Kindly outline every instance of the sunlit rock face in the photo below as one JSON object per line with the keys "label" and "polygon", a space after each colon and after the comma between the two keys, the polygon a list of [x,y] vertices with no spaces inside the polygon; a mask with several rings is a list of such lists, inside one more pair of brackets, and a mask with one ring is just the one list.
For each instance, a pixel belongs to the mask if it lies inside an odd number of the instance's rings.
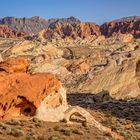
{"label": "sunlit rock face", "polygon": [[90,80],[89,79],[85,85],[83,85],[82,90],[84,90],[87,92],[97,93],[103,90],[108,90],[110,93],[112,97],[120,99],[119,98],[131,97],[136,98],[139,94],[140,90],[139,87],[139,83],[137,79],[138,78],[136,75],[136,63],[138,62],[132,61],[128,62],[124,62],[124,64],[119,66],[114,66],[116,65],[109,66],[99,72]]}
{"label": "sunlit rock face", "polygon": [[[4,71],[10,73],[17,72],[21,70],[25,73],[31,75],[35,75],[39,73],[51,73],[55,75],[67,88],[68,92],[72,93],[73,92],[89,92],[95,94],[103,90],[107,90],[113,98],[135,98],[139,96],[139,89],[138,64],[140,55],[140,40],[135,38],[133,32],[124,32],[116,31],[118,28],[114,30],[109,28],[117,26],[122,23],[123,28],[127,22],[130,29],[129,24],[130,23],[133,25],[136,21],[140,21],[138,17],[137,17],[116,21],[113,23],[108,23],[107,30],[110,34],[109,36],[101,31],[101,27],[93,23],[87,23],[75,21],[74,19],[70,19],[74,22],[60,22],[60,20],[53,22],[45,29],[38,33],[31,36],[31,40],[26,40],[26,38],[17,41],[8,39],[4,39],[0,40],[1,61],[8,60],[6,59],[20,56],[24,56],[28,58],[29,64],[27,70],[20,65],[20,66],[13,68],[13,64],[11,65],[6,62],[9,67],[7,70],[5,61],[3,65],[1,62],[1,69],[4,69]],[[140,28],[134,28],[136,30]]]}

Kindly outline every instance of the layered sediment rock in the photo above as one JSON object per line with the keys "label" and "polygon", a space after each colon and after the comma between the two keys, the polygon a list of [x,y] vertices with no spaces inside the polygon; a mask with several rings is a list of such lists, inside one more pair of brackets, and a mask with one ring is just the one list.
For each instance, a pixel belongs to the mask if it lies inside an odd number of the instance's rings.
{"label": "layered sediment rock", "polygon": [[82,90],[87,92],[98,93],[102,91],[102,90],[106,90],[109,91],[110,95],[113,97],[118,99],[123,98],[127,98],[127,97],[131,98],[135,98],[139,96],[140,90],[139,85],[139,81],[136,79],[138,78],[136,73],[137,65],[137,60],[132,60],[124,62],[123,63],[123,64],[119,66],[115,66],[115,65],[108,66],[104,69],[100,71],[95,75],[93,77],[91,80],[89,80],[83,84]]}

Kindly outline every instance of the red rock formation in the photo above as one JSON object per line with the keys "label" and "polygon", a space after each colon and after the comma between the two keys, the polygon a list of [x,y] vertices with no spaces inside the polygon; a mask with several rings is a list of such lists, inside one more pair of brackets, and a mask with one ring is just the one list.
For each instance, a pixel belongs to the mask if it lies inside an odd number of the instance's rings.
{"label": "red rock formation", "polygon": [[69,37],[73,39],[77,38],[78,37],[82,38],[83,39],[87,37],[92,35],[99,36],[100,36],[100,31],[99,26],[94,23],[71,23],[73,24],[67,23],[63,23],[57,22],[52,24],[46,29],[42,32],[44,37],[49,40],[53,39],[54,38],[56,39]]}
{"label": "red rock formation", "polygon": [[7,38],[12,38],[21,37],[25,35],[25,33],[23,32],[16,31],[11,29],[6,25],[0,25],[0,37]]}
{"label": "red rock formation", "polygon": [[18,57],[20,58],[15,59],[17,58],[12,58],[0,63],[0,71],[4,71],[8,73],[20,72],[25,73],[27,72],[28,65],[28,61],[27,58],[23,57]]}
{"label": "red rock formation", "polygon": [[[56,92],[57,95],[60,96],[58,91],[61,86],[60,82],[51,74],[44,73],[40,74],[36,74],[32,75],[28,74],[25,72],[27,68],[27,60],[22,58],[13,59],[11,60],[7,60],[4,64],[4,62],[0,64],[0,69],[2,70],[0,73],[0,119],[5,119],[13,117],[26,116],[30,116],[35,115],[36,110],[45,97],[52,93],[52,92]],[[53,106],[59,105],[61,101],[55,100],[51,100],[53,101],[49,105],[53,104]]]}
{"label": "red rock formation", "polygon": [[91,35],[93,35],[100,36],[101,34],[107,37],[120,33],[125,34],[132,34],[135,38],[139,38],[140,36],[140,17],[136,17],[124,18],[118,20],[114,20],[110,22],[107,22],[100,26],[94,23],[87,23],[81,22],[75,18],[73,17],[61,19],[52,19],[46,20],[39,17],[25,18],[21,18],[5,17],[7,18],[0,19],[0,37],[20,37],[25,35],[24,31],[25,32],[29,34],[32,33],[32,34],[40,32],[42,30],[44,30],[43,34],[46,39],[50,40],[56,38],[56,39],[70,37],[75,39],[76,37],[85,38]]}
{"label": "red rock formation", "polygon": [[102,26],[100,26],[101,33],[107,37],[109,37],[118,33],[128,34],[128,33],[132,34],[135,38],[139,38],[140,36],[140,17],[132,17],[130,18],[125,18],[118,20],[116,20],[109,22],[104,23]]}

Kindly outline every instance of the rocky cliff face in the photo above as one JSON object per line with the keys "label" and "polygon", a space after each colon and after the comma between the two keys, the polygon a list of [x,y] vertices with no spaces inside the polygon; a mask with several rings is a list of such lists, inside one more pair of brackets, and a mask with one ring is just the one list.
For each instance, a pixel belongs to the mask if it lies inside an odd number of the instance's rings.
{"label": "rocky cliff face", "polygon": [[135,38],[140,38],[140,17],[130,17],[128,18],[123,18],[118,20],[110,21],[112,22],[107,22],[100,26],[101,33],[107,37],[109,37],[118,33],[126,34],[128,33],[132,34]]}
{"label": "rocky cliff face", "polygon": [[[52,122],[57,122],[61,121],[65,119],[67,123],[82,123],[84,122],[94,126],[103,131],[108,132],[108,128],[107,128],[103,126],[93,118],[93,116],[85,110],[80,107],[76,106],[76,107],[67,105],[66,90],[62,86],[61,82],[56,79],[55,76],[49,73],[43,73],[31,74],[27,73],[28,69],[28,62],[29,60],[25,57],[19,57],[15,58],[12,58],[0,63],[0,95],[1,99],[0,104],[0,120],[2,119],[21,118],[30,118],[34,116],[40,119],[40,120]],[[71,118],[77,118],[76,121]],[[80,113],[80,118],[79,116]]]}
{"label": "rocky cliff face", "polygon": [[15,30],[24,32],[29,33],[36,33],[42,30],[43,29],[47,28],[50,24],[58,21],[61,22],[66,23],[66,22],[70,23],[77,22],[75,23],[80,22],[79,20],[73,17],[59,19],[55,18],[57,19],[52,19],[46,20],[37,16],[30,18],[19,18],[11,17],[7,17],[0,19],[0,24],[8,25],[11,28]]}
{"label": "rocky cliff face", "polygon": [[118,98],[116,99],[131,97],[131,98],[135,98],[139,96],[140,89],[139,86],[139,82],[138,78],[139,78],[136,74],[136,70],[137,68],[136,63],[137,65],[137,60],[128,60],[124,62],[119,66],[116,66],[115,63],[110,66],[105,67],[104,69],[99,72],[96,73],[91,80],[87,80],[87,83],[83,84],[82,89],[83,90],[87,91],[85,92],[90,92],[97,93],[101,92],[103,89],[109,91],[110,95],[113,97]]}
{"label": "rocky cliff face", "polygon": [[[62,121],[69,123],[81,123],[89,129],[87,125],[92,125],[102,131],[98,134],[104,134],[103,136],[94,138],[105,138],[106,134],[110,138],[111,134],[114,139],[119,139],[121,140],[130,138],[133,139],[139,139],[138,129],[139,127],[137,122],[140,122],[140,71],[140,39],[135,36],[135,31],[139,32],[139,28],[134,28],[134,32],[132,30],[120,33],[121,27],[117,25],[122,23],[122,29],[129,18],[118,21],[114,26],[105,26],[107,29],[105,33],[100,32],[101,28],[97,25],[93,23],[84,23],[77,21],[73,18],[70,18],[70,21],[64,23],[64,21],[55,21],[49,24],[47,28],[34,35],[27,36],[23,38],[15,38],[19,36],[15,33],[20,32],[12,29],[4,25],[1,26],[0,34],[3,34],[0,38],[0,120],[6,120],[5,124],[0,123],[0,136],[7,136],[9,137],[14,134],[16,138],[18,133],[12,128],[23,127],[23,119],[30,119],[33,117],[37,117],[32,120],[27,122],[27,130],[28,132],[23,135],[28,135],[30,125],[32,129],[37,128],[37,133],[41,134],[41,126],[43,127],[44,133],[45,136],[49,136],[50,130],[46,135],[46,130],[50,129],[50,123],[45,129],[44,124],[39,126],[41,122],[38,119],[45,121],[54,122]],[[71,105],[79,105],[90,110],[93,116],[86,111],[80,107],[68,106]],[[134,21],[138,21],[138,17],[129,19],[133,26]],[[12,118],[21,119],[18,124],[13,120],[7,120]],[[83,135],[75,131],[76,137],[80,134],[82,136],[78,139],[83,139]],[[88,135],[85,139],[89,139],[89,131],[84,133]],[[94,115],[97,120],[103,124],[99,124],[93,117]],[[116,32],[111,27],[115,28],[118,27]],[[134,120],[136,126],[131,125]],[[30,40],[26,40],[26,37],[30,37]],[[109,126],[109,129],[101,125]],[[55,123],[51,130],[54,130]],[[65,86],[67,90],[67,94],[65,88],[62,87]],[[31,125],[33,121],[35,125]],[[120,130],[124,130],[123,134]],[[93,140],[93,132],[91,138]],[[107,35],[110,32],[111,36]],[[91,131],[96,133],[95,130]],[[68,94],[68,98],[65,97]]]}

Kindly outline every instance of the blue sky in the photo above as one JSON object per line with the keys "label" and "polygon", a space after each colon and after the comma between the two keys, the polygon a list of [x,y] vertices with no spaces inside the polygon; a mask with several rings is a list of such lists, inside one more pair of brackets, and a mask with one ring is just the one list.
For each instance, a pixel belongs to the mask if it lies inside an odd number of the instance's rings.
{"label": "blue sky", "polygon": [[25,17],[40,16],[47,19],[50,18],[58,18],[65,17],[74,16],[78,18],[83,21],[89,21],[93,22],[93,21],[99,24],[103,23],[103,22],[112,20],[113,19],[117,19],[122,17],[133,16],[140,16],[140,0],[0,0],[0,17],[10,16],[21,17]]}

